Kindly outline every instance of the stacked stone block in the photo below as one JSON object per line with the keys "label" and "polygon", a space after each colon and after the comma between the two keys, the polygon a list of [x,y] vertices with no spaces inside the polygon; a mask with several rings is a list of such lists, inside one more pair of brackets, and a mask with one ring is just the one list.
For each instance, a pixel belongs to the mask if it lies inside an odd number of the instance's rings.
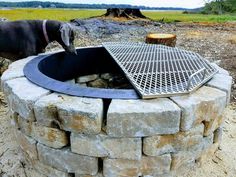
{"label": "stacked stone block", "polygon": [[197,162],[203,163],[205,159],[211,157],[217,149],[222,139],[222,124],[224,120],[223,111],[229,101],[232,79],[225,70],[216,66],[220,71],[207,84],[191,94],[166,98],[162,98],[147,100],[111,100],[108,110],[104,110],[103,99],[83,98],[54,93],[33,84],[24,77],[23,70],[24,65],[34,57],[14,62],[3,75],[1,79],[1,85],[7,99],[11,115],[11,119],[15,122],[16,132],[15,130],[16,139],[18,143],[26,162],[39,172],[50,177],[67,177],[71,176],[82,177],[137,177],[141,176],[146,177],[163,177],[174,176],[177,171],[183,166],[193,165]]}

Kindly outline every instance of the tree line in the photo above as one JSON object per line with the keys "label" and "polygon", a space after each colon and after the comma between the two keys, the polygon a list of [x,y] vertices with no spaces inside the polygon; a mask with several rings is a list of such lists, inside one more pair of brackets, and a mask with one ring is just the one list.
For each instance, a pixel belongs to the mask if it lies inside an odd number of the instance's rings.
{"label": "tree line", "polygon": [[71,8],[90,9],[99,9],[118,8],[134,8],[146,10],[186,10],[185,8],[181,8],[163,7],[155,7],[139,6],[135,6],[123,4],[75,4],[52,2],[48,2],[32,1],[28,1],[26,2],[0,2],[0,7],[11,8],[52,8]]}
{"label": "tree line", "polygon": [[204,14],[218,14],[231,13],[235,13],[236,11],[236,0],[215,0],[211,1],[207,1],[204,7],[201,12]]}

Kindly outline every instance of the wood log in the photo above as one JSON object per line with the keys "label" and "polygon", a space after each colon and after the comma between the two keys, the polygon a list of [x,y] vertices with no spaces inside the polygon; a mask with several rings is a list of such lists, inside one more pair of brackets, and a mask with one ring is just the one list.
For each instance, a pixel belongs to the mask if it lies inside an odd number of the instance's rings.
{"label": "wood log", "polygon": [[156,33],[151,33],[147,35],[146,38],[146,43],[153,44],[160,44],[172,47],[175,47],[177,38],[176,39],[176,35],[172,34],[168,34]]}

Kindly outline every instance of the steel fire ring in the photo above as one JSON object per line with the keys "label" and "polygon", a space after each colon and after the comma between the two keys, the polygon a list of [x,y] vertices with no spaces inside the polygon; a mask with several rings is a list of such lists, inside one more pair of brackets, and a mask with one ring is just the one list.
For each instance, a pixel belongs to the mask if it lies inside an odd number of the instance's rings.
{"label": "steel fire ring", "polygon": [[[24,68],[24,74],[28,80],[37,85],[46,89],[60,93],[61,93],[73,96],[84,97],[98,98],[111,99],[138,99],[140,98],[136,91],[133,89],[104,89],[100,88],[84,87],[77,85],[69,83],[67,83],[52,78],[43,73],[40,69],[40,64],[41,66],[43,62],[45,62],[51,58],[51,60],[54,55],[58,55],[58,53],[47,55],[42,55],[35,58],[28,62]],[[65,55],[68,60],[79,60],[77,59],[65,54]],[[84,48],[81,50],[91,49],[93,48]],[[78,54],[79,53],[81,49],[77,49]],[[64,56],[64,52],[60,52],[59,54],[63,54]],[[52,66],[47,66],[52,68],[54,67]],[[101,48],[99,47],[98,47],[94,49]],[[56,68],[59,69],[61,68]]]}

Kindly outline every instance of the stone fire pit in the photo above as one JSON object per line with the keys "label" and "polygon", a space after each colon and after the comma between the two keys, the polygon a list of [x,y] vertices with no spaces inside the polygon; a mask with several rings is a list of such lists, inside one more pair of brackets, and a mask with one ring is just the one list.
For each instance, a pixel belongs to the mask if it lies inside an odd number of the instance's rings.
{"label": "stone fire pit", "polygon": [[223,111],[229,102],[232,79],[225,70],[215,65],[219,71],[209,82],[195,92],[182,96],[144,100],[139,99],[135,100],[85,98],[66,95],[49,91],[30,82],[24,77],[23,70],[25,64],[36,57],[30,57],[11,64],[6,72],[2,75],[1,86],[9,105],[11,119],[15,121],[16,139],[27,163],[40,173],[52,177],[74,176],[79,177],[97,176],[112,177],[132,177],[147,176],[159,177],[173,176],[183,167],[193,166],[197,163],[203,163],[205,158],[210,158],[220,145],[222,135]]}

